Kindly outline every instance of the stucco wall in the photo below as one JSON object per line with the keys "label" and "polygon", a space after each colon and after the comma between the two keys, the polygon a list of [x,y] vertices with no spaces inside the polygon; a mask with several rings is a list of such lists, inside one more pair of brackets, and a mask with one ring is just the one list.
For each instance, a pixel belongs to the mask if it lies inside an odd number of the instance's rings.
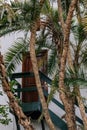
{"label": "stucco wall", "polygon": [[[18,38],[16,37],[21,37],[19,36],[24,37],[24,35],[21,31],[20,33],[18,32],[15,33],[9,34],[4,37],[1,37],[0,40],[0,48],[1,46],[0,50],[3,56],[4,56],[7,51],[8,48],[13,44],[14,44],[13,40],[14,41]],[[5,126],[1,124],[0,125],[0,129],[3,130],[16,130],[16,128],[15,117],[10,113],[9,112],[9,117],[10,117],[12,121],[12,122],[8,124],[10,125]],[[1,84],[0,91],[2,91],[3,93],[3,96],[0,96],[0,105],[2,105],[5,104],[3,105],[7,104],[8,106],[8,102],[9,102],[7,97],[5,93],[3,92],[2,85]],[[38,122],[38,121],[34,121],[32,122],[35,129],[36,130],[41,130],[41,123]],[[18,66],[16,70],[16,72],[21,72],[21,65],[20,67]],[[45,126],[46,130],[50,130],[49,129],[46,123],[45,122]],[[22,126],[21,125],[21,130],[24,130]],[[56,112],[56,109],[53,110]],[[57,127],[56,130],[59,130]],[[22,80],[18,81],[21,82],[21,81]],[[51,107],[51,104],[50,105]]]}

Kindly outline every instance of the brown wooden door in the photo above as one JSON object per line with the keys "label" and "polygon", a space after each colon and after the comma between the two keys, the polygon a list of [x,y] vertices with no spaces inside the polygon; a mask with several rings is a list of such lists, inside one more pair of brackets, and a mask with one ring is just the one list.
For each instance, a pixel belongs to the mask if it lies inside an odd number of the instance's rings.
{"label": "brown wooden door", "polygon": [[[47,74],[47,50],[45,50],[41,51],[38,55],[37,53],[37,58],[38,66],[39,70],[46,74]],[[29,52],[27,52],[27,53],[23,55],[22,70],[22,72],[33,72],[32,65]],[[23,92],[22,95],[22,101],[25,102],[34,102],[38,101],[38,92],[37,91],[33,91],[31,92]],[[23,88],[27,87],[31,87],[34,86],[35,87],[36,86],[35,79],[34,77],[29,77],[27,78],[22,78],[22,86]],[[44,83],[42,81],[42,87]]]}

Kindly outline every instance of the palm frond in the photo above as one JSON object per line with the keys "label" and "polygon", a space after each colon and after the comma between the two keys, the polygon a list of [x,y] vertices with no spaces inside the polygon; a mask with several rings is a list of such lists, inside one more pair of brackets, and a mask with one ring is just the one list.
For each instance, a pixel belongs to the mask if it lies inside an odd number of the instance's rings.
{"label": "palm frond", "polygon": [[45,0],[45,2],[42,9],[42,14],[46,14],[50,15],[52,10],[52,7],[50,5],[50,0]]}
{"label": "palm frond", "polygon": [[58,92],[58,81],[59,77],[58,76],[58,72],[56,70],[56,73],[52,81],[51,88],[50,92],[48,96],[47,103],[49,104],[52,99],[54,96],[56,92],[57,90]]}
{"label": "palm frond", "polygon": [[49,94],[47,99],[47,103],[48,105],[54,96],[57,89],[58,88],[56,88],[52,86]]}
{"label": "palm frond", "polygon": [[82,43],[87,37],[84,31],[84,28],[82,24],[77,24],[79,25],[72,26],[72,30],[76,41],[77,39],[78,43]]}
{"label": "palm frond", "polygon": [[58,69],[57,66],[58,65],[57,58],[57,54],[56,50],[52,50],[49,55],[48,64],[48,74],[51,75],[55,73],[56,69]]}
{"label": "palm frond", "polygon": [[[8,12],[10,13],[8,14],[7,10],[4,11],[2,19],[0,21],[0,36],[2,36],[7,33],[9,33],[13,31],[22,30],[29,31],[30,28],[32,24],[34,24],[35,19],[38,17],[39,11],[40,11],[38,2],[35,0],[31,1],[19,2],[15,3],[17,2],[11,2],[11,5],[9,10],[12,10]],[[9,20],[12,22],[9,23],[8,19],[8,15],[11,15],[12,17],[13,18]],[[14,13],[14,20],[13,17],[13,11]],[[3,14],[1,13],[0,13],[1,15]],[[1,10],[3,7],[2,5],[2,7]]]}
{"label": "palm frond", "polygon": [[82,60],[82,65],[83,63],[84,67],[87,67],[87,46],[85,46],[85,50],[83,51],[81,56]]}
{"label": "palm frond", "polygon": [[[47,48],[49,50],[50,49],[54,49],[55,47],[54,42],[52,45],[51,36],[49,34],[49,32],[44,33],[46,32],[42,33],[44,32],[42,31],[36,41],[37,51],[41,50],[43,48]],[[49,41],[49,39],[50,39],[50,40]]]}
{"label": "palm frond", "polygon": [[86,8],[87,6],[87,0],[82,0],[83,3]]}
{"label": "palm frond", "polygon": [[66,86],[72,87],[73,86],[77,86],[77,85],[81,87],[83,87],[87,86],[87,81],[86,72],[85,74],[83,67],[82,69],[80,68],[81,69],[76,68],[74,69],[75,71],[74,72],[70,69],[67,70],[66,73],[64,81]]}
{"label": "palm frond", "polygon": [[16,27],[18,26],[14,26],[12,27],[6,27],[0,30],[0,37],[4,36],[9,33],[14,32],[22,29],[21,28],[20,26]]}
{"label": "palm frond", "polygon": [[65,78],[65,82],[66,86],[70,86],[70,87],[79,85],[77,86],[82,87],[83,87],[83,88],[87,86],[87,80],[83,78]]}
{"label": "palm frond", "polygon": [[14,45],[11,46],[5,56],[5,63],[8,74],[9,73],[13,72],[16,68],[16,65],[20,64],[20,63],[22,59],[22,54],[27,51],[27,49],[29,46],[29,40],[26,40],[22,38],[18,39],[17,38],[18,42],[17,40]]}
{"label": "palm frond", "polygon": [[83,26],[84,26],[84,30],[87,34],[87,13],[82,20]]}

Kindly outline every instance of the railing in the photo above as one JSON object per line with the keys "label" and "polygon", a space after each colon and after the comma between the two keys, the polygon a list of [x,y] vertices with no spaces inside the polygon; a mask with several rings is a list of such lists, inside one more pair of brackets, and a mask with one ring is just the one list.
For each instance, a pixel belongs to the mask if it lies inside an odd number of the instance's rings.
{"label": "railing", "polygon": [[[17,78],[23,78],[30,77],[34,77],[34,74],[29,72],[25,72],[21,73],[13,73],[10,78],[12,79],[10,80],[13,80]],[[23,92],[30,91],[28,92],[33,91],[37,91],[36,87],[32,87],[28,88],[29,87],[24,88],[20,88],[20,87],[15,91],[18,93],[18,97],[20,97],[20,92]],[[39,71],[39,73],[41,81],[44,81],[45,82],[51,86],[52,82],[52,80],[44,74],[43,73]],[[59,107],[63,110],[64,110],[64,108],[63,103],[62,105],[59,101],[54,98],[53,97],[52,102],[53,102]],[[59,117],[57,119],[62,121],[59,122],[64,123],[62,124],[66,127],[64,128],[63,129],[61,124],[61,129],[63,130],[67,130],[67,127],[64,121]],[[83,124],[82,120],[78,117],[76,115],[76,120],[81,124]],[[54,115],[56,114],[53,114],[49,109],[50,114],[56,118],[57,116]],[[46,91],[45,92],[44,90],[44,94],[47,98],[48,94]],[[54,123],[56,121],[54,118]],[[40,103],[39,104],[40,106]]]}

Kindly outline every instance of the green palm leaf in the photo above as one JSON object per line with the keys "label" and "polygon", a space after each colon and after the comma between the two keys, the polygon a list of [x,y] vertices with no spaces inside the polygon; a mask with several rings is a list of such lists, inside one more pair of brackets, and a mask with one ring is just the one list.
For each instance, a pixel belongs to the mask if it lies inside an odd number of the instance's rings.
{"label": "green palm leaf", "polygon": [[[13,15],[10,14],[13,12],[14,12],[14,16],[15,17],[11,17],[15,19],[11,19],[11,23],[9,23],[8,18],[8,14],[7,10],[4,11],[2,19],[0,21],[0,37],[4,35],[5,34],[9,33],[13,31],[22,30],[29,31],[29,30],[31,26],[31,24],[33,24],[35,20],[38,16],[40,10],[39,9],[39,5],[37,1],[35,0],[32,1],[18,2],[17,3],[13,2],[11,2],[11,7],[9,4],[9,7],[11,11],[9,11],[9,15],[10,15],[13,16]],[[3,4],[0,9],[2,10],[3,8]],[[0,13],[1,16],[3,14],[1,13]]]}
{"label": "green palm leaf", "polygon": [[27,51],[27,49],[29,46],[29,40],[26,40],[22,38],[16,40],[18,41],[14,43],[16,44],[12,45],[12,48],[11,46],[5,56],[5,63],[7,70],[8,73],[12,73],[15,69],[17,64],[18,65],[21,61],[22,59],[22,54]]}
{"label": "green palm leaf", "polygon": [[53,75],[58,68],[57,64],[58,66],[57,59],[57,54],[56,50],[52,50],[49,55],[48,64],[48,73],[49,75]]}

